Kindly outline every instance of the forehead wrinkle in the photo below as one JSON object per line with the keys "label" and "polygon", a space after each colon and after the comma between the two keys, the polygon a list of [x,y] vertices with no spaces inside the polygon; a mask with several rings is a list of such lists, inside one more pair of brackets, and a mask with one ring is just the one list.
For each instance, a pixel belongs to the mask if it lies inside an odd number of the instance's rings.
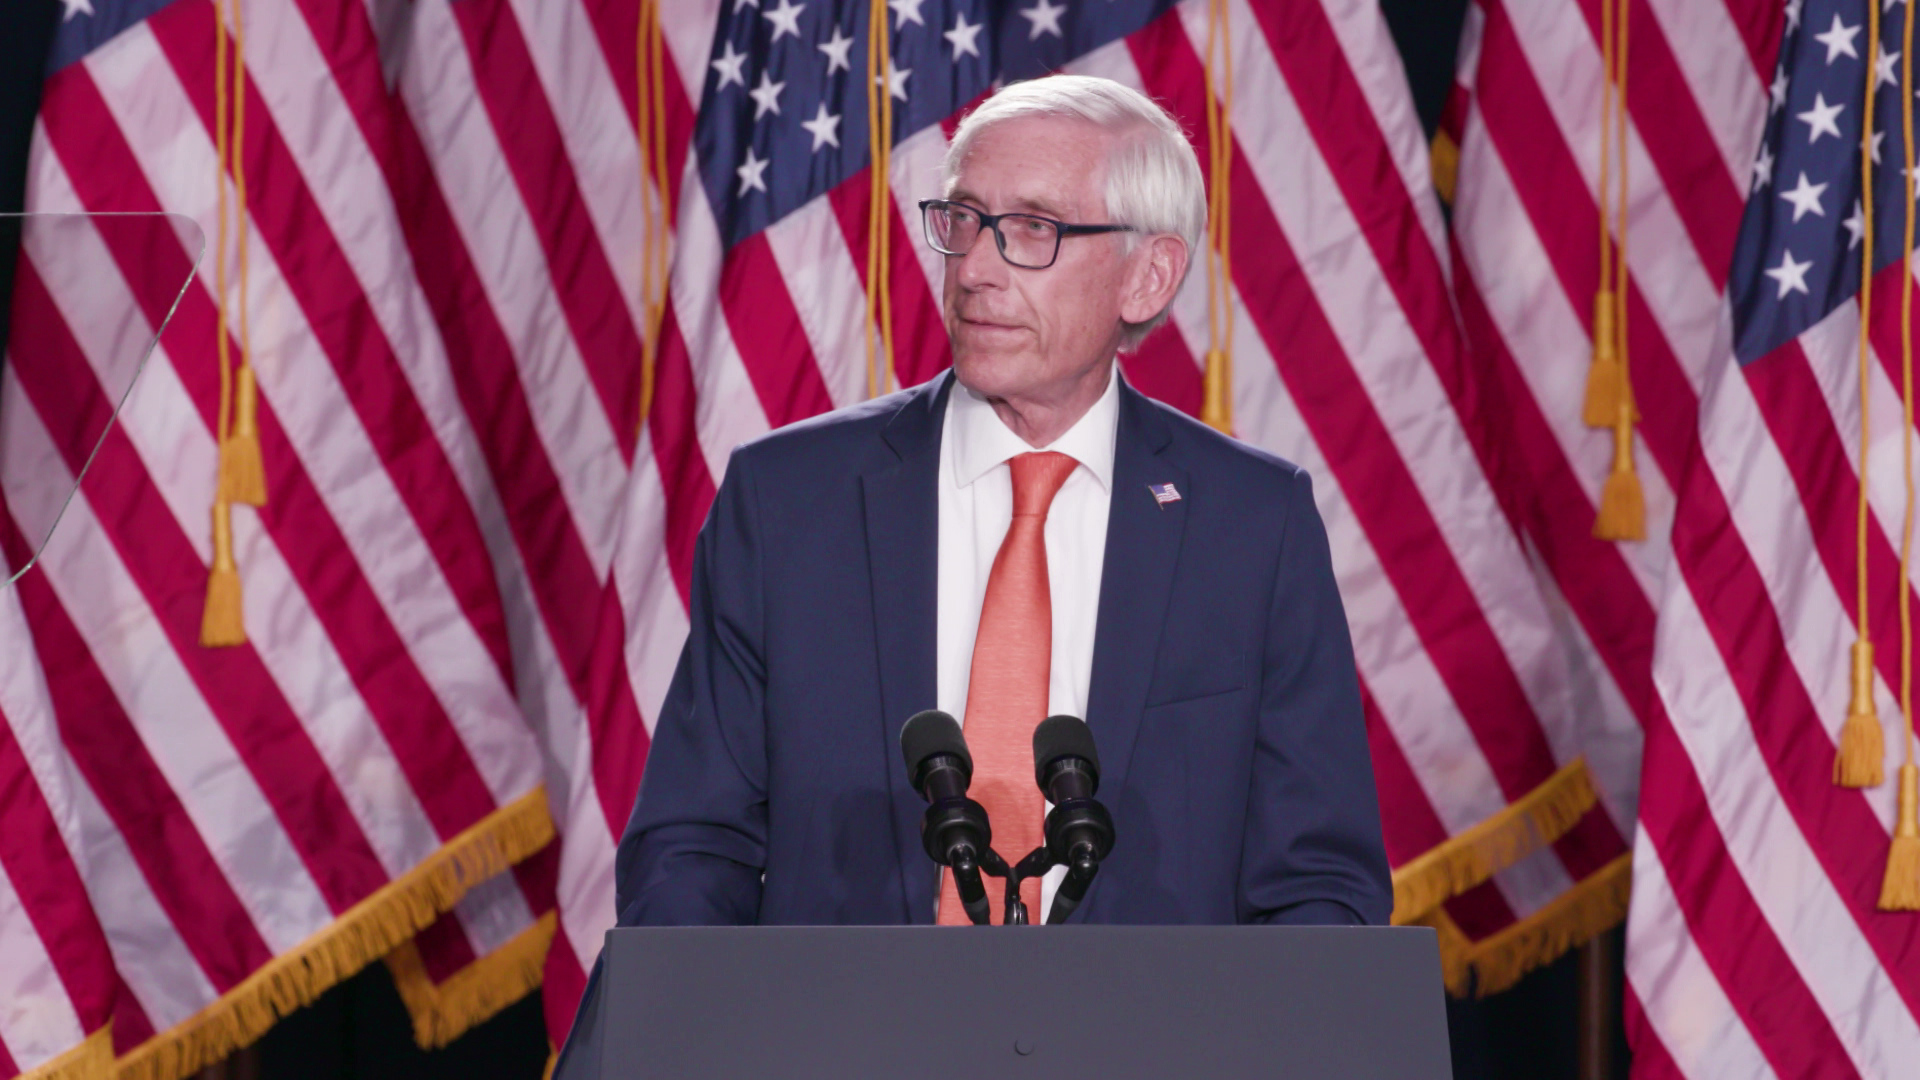
{"label": "forehead wrinkle", "polygon": [[[1040,115],[1009,118],[981,130],[975,137],[948,184],[947,199],[971,202],[991,213],[1028,212],[1066,220],[1080,220],[1079,216],[1092,211],[1090,207],[1081,205],[1081,197],[1090,198],[1094,204],[1104,207],[1105,179],[1114,145],[1114,134],[1076,117],[1060,115]],[[1060,180],[1038,174],[1038,170],[1027,168],[1025,156],[1019,158],[1022,167],[1013,185],[1019,193],[996,206],[965,186],[968,167],[989,140],[1006,141],[1005,127],[1034,126],[1043,130],[1065,128],[1077,134],[1092,134],[1095,145],[1093,162],[1088,173],[1076,173],[1063,184]],[[1069,191],[1068,184],[1081,187],[1077,193]],[[1015,141],[1016,148],[1027,140]]]}

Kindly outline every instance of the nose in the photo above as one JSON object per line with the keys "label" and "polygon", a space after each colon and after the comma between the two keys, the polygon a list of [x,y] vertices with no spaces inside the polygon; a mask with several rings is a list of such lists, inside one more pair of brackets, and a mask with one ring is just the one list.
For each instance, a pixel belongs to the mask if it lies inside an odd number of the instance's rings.
{"label": "nose", "polygon": [[955,273],[962,288],[971,291],[1004,285],[1008,267],[999,253],[995,236],[991,229],[981,229],[967,253],[957,257],[957,266],[952,265],[950,256],[950,272]]}

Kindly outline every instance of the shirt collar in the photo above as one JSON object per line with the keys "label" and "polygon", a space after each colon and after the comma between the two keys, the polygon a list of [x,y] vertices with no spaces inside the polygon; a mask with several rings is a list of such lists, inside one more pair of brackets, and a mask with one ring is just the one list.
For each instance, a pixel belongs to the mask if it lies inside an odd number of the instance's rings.
{"label": "shirt collar", "polygon": [[[1034,450],[1001,421],[987,400],[956,382],[950,394],[946,438],[951,440],[955,487],[966,488],[992,469],[1018,455]],[[1077,422],[1044,450],[1063,452],[1089,471],[1102,487],[1110,493],[1117,433],[1119,366],[1115,361],[1106,390]]]}

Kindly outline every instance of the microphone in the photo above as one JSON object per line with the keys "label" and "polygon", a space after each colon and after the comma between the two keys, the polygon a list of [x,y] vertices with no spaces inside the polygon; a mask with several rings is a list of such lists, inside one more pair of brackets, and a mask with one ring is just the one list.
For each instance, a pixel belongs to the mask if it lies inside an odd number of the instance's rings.
{"label": "microphone", "polygon": [[1048,864],[1068,866],[1068,873],[1056,893],[1046,921],[1050,924],[1062,923],[1079,905],[1099,868],[1100,862],[1110,853],[1116,836],[1110,813],[1095,797],[1099,784],[1099,761],[1091,729],[1078,717],[1059,715],[1047,718],[1036,728],[1033,738],[1036,781],[1053,807],[1043,824]]}
{"label": "microphone", "polygon": [[990,908],[980,876],[981,868],[1004,877],[1006,864],[991,848],[991,828],[984,806],[966,796],[974,766],[959,725],[950,715],[934,709],[915,714],[903,726],[900,737],[902,753],[912,785],[930,804],[920,825],[924,850],[937,863],[952,869],[962,906],[972,923],[985,926],[990,920]]}

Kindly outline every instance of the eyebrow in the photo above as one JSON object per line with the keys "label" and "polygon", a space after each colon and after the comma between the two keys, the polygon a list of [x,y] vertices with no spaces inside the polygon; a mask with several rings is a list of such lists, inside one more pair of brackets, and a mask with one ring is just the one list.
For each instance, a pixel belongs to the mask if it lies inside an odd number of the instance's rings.
{"label": "eyebrow", "polygon": [[[1008,212],[1039,214],[1067,221],[1069,215],[1054,204],[1043,199],[1020,198],[1012,201]],[[946,196],[950,201],[970,203],[983,207],[987,204],[985,200],[963,189],[957,189]]]}

